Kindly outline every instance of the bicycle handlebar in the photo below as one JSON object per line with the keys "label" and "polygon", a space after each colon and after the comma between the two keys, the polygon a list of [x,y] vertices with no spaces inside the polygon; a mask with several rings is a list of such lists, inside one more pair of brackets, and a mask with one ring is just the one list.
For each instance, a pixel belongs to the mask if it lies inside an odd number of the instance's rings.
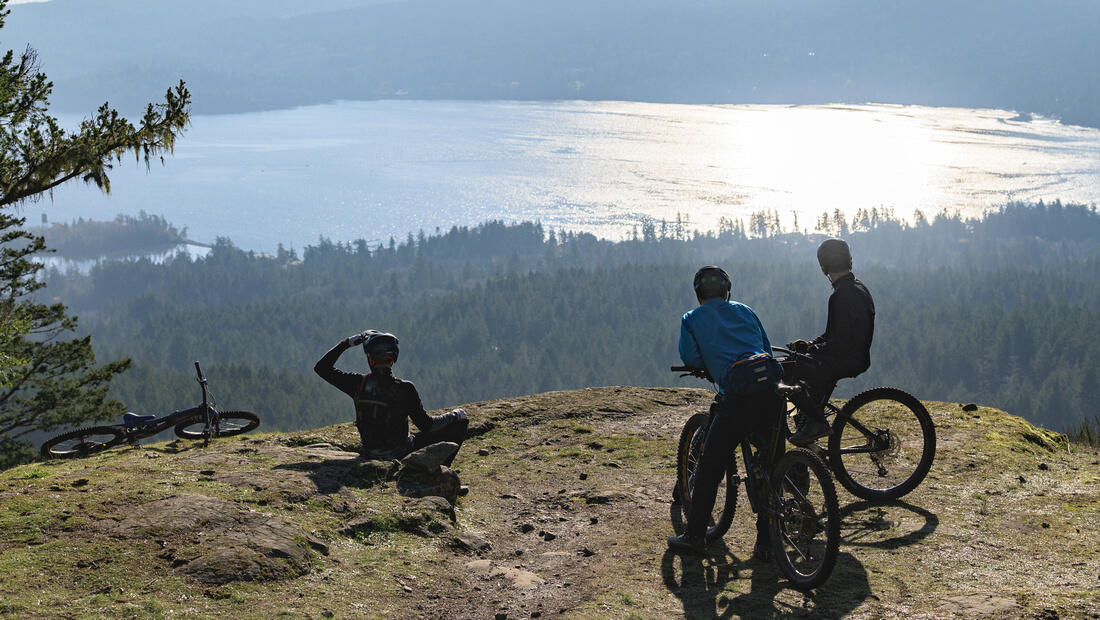
{"label": "bicycle handlebar", "polygon": [[705,368],[701,368],[688,366],[672,366],[669,371],[684,373],[680,376],[686,376],[690,375],[713,382],[713,380]]}
{"label": "bicycle handlebar", "polygon": [[773,346],[772,349],[773,353],[782,353],[789,359],[798,359],[818,367],[821,363],[821,362],[806,354],[791,350],[785,347]]}

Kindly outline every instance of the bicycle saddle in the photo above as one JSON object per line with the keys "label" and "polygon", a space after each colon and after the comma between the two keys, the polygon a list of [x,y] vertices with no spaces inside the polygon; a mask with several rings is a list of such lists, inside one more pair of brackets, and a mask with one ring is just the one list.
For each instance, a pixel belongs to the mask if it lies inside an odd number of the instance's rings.
{"label": "bicycle saddle", "polygon": [[155,419],[156,415],[142,415],[128,412],[124,414],[124,424],[127,426],[136,426]]}

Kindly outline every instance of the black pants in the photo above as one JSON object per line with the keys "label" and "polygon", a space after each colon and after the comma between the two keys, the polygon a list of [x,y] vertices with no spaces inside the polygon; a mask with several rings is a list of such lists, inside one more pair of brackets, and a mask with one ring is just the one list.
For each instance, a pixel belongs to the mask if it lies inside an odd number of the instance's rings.
{"label": "black pants", "polygon": [[[769,463],[775,460],[771,457],[781,448],[785,438],[780,434],[773,432],[782,414],[782,399],[769,388],[756,394],[736,396],[724,399],[716,398],[712,406],[715,413],[704,445],[702,457],[697,469],[691,503],[692,507],[686,531],[689,536],[701,536],[705,534],[716,499],[718,485],[725,475],[732,456],[743,438],[748,434],[758,446],[763,447]],[[757,544],[765,544],[767,540],[766,518],[762,510],[757,516]],[[777,438],[776,445],[762,446],[774,434]]]}
{"label": "black pants", "polygon": [[824,421],[824,404],[831,395],[840,377],[825,364],[816,364],[798,359],[791,359],[782,361],[784,372],[783,382],[790,385],[794,385],[800,381],[804,383],[808,391],[795,396],[792,400],[801,412],[813,418]]}
{"label": "black pants", "polygon": [[[364,457],[374,459],[393,460],[403,458],[412,452],[432,444],[442,442],[452,442],[461,445],[466,437],[469,424],[468,420],[459,419],[452,422],[442,428],[431,431],[422,431],[408,435],[405,441],[395,446],[379,448],[363,449]],[[368,445],[373,433],[373,428],[357,423],[357,426],[363,447]],[[449,466],[454,459],[454,455],[443,464]]]}

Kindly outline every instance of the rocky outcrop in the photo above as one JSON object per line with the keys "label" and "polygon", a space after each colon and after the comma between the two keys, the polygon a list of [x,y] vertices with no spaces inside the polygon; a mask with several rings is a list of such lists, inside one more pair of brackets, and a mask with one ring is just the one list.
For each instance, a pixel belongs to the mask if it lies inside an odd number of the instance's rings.
{"label": "rocky outcrop", "polygon": [[434,496],[444,498],[452,504],[457,500],[461,485],[458,474],[442,464],[451,459],[460,447],[456,444],[449,442],[439,442],[425,447],[410,454],[403,459],[396,476],[398,492],[403,496],[418,498]]}
{"label": "rocky outcrop", "polygon": [[163,549],[159,557],[170,562],[173,571],[189,575],[206,584],[216,585],[239,581],[262,581],[292,578],[309,573],[312,567],[312,551],[328,554],[328,547],[295,524],[248,509],[235,502],[209,496],[185,494],[157,500],[132,508],[124,518],[117,520],[106,519],[96,523],[96,529],[109,535],[130,539],[156,539]]}

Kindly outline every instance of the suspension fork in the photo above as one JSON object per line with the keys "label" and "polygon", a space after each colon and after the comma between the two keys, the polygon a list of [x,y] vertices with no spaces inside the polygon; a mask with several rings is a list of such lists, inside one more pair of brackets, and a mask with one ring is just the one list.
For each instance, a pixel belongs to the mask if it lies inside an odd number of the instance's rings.
{"label": "suspension fork", "polygon": [[207,380],[202,370],[198,361],[194,361],[194,365],[196,372],[197,380],[200,385],[202,393],[202,405],[204,412],[203,448],[208,446],[211,436],[215,431],[214,425],[216,422],[213,407],[209,404],[208,399]]}
{"label": "suspension fork", "polygon": [[746,493],[748,497],[751,510],[755,513],[759,513],[763,508],[760,504],[759,497],[762,481],[766,473],[759,470],[759,459],[752,456],[751,442],[746,438],[742,440],[740,446],[746,470],[743,477],[738,476],[745,481]]}

